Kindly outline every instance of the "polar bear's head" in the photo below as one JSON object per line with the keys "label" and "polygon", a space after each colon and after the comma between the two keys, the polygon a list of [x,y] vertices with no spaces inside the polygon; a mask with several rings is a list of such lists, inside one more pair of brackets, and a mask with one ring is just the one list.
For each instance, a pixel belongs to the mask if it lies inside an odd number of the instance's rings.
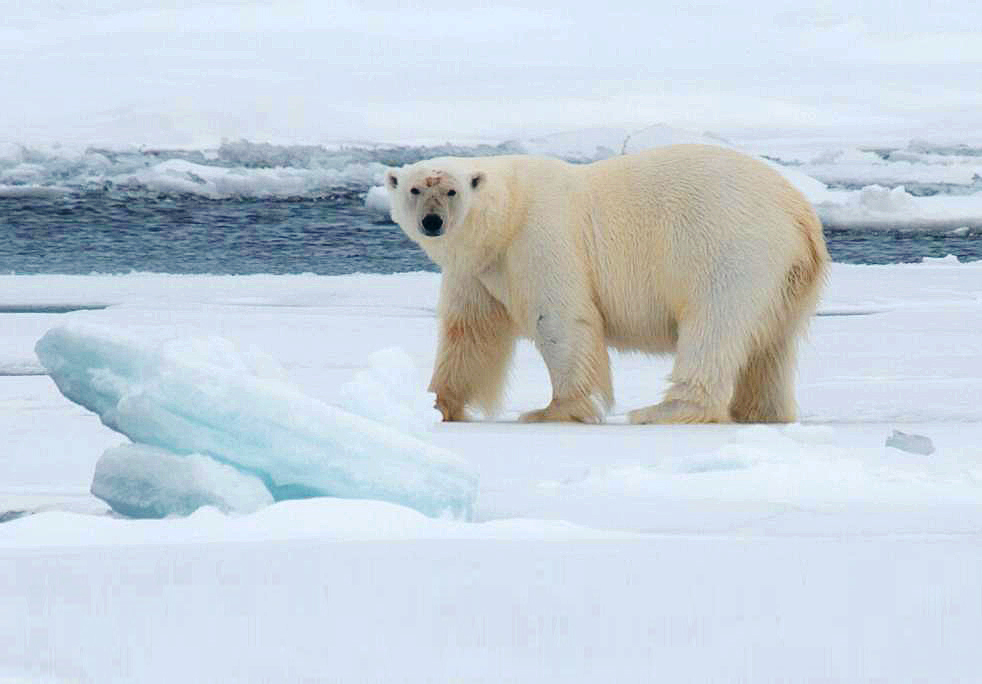
{"label": "polar bear's head", "polygon": [[484,173],[467,170],[458,160],[446,158],[424,161],[395,170],[388,171],[386,175],[386,186],[389,192],[392,218],[412,240],[424,243],[439,239],[443,236],[451,236],[467,217],[476,193],[480,191],[485,179]]}

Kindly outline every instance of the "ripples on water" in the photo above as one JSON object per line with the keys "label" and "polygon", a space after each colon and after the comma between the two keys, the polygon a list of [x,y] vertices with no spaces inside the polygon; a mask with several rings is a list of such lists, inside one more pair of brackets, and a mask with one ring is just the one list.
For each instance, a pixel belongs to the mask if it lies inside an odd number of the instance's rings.
{"label": "ripples on water", "polygon": [[340,274],[358,272],[387,273],[431,268],[424,255],[394,225],[365,209],[360,196],[294,200],[245,199],[241,200],[210,200],[197,197],[160,197],[91,193],[71,197],[0,198],[0,272],[35,273],[112,273],[134,271],[231,274],[268,273],[299,273]]}
{"label": "ripples on water", "polygon": [[[358,272],[387,273],[435,269],[422,252],[393,224],[363,205],[363,191],[348,191],[317,199],[207,199],[195,196],[167,196],[144,192],[86,192],[61,196],[0,197],[0,273],[116,273],[133,271],[218,274],[291,273],[344,274]],[[977,229],[964,233],[845,228],[829,227],[825,229],[832,260],[849,263],[897,263],[955,254],[962,260],[982,260],[982,232]]]}

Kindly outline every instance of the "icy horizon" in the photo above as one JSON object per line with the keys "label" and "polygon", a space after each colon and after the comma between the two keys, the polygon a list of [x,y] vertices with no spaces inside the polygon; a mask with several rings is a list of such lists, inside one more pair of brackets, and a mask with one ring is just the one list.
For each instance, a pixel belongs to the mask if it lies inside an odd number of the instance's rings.
{"label": "icy horizon", "polygon": [[657,123],[636,128],[614,127],[586,128],[521,139],[502,139],[492,144],[380,145],[281,145],[245,140],[227,140],[211,148],[165,148],[0,144],[0,197],[59,197],[82,193],[151,193],[172,197],[193,196],[213,200],[252,198],[269,199],[317,199],[358,201],[382,220],[388,219],[388,198],[381,184],[385,169],[436,156],[484,156],[498,154],[530,154],[550,156],[580,164],[669,144],[690,143],[728,146],[762,158],[776,168],[813,203],[824,223],[838,228],[897,229],[964,234],[982,231],[982,145],[934,142],[913,138],[888,144],[854,143],[837,140],[793,138],[740,143],[708,132]]}

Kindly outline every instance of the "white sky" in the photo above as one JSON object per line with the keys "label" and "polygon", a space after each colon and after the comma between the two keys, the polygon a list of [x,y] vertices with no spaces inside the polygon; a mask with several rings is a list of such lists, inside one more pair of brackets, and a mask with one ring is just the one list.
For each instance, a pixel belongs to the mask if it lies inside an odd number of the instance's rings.
{"label": "white sky", "polygon": [[656,122],[739,135],[795,131],[962,139],[978,135],[978,111],[982,110],[982,27],[974,2],[825,2],[808,9],[789,9],[784,2],[730,3],[582,3],[509,2],[478,8],[431,2],[335,3],[249,0],[178,3],[166,0],[67,2],[43,0],[6,9],[0,36],[0,89],[6,102],[0,110],[0,142],[208,145],[225,138],[317,143],[344,140],[493,140],[599,125],[643,125]]}

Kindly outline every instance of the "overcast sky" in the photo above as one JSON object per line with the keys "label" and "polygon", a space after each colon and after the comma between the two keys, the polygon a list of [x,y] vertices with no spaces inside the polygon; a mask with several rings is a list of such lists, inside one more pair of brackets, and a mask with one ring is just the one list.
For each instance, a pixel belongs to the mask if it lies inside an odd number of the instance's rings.
{"label": "overcast sky", "polygon": [[509,2],[475,9],[442,1],[349,3],[241,0],[184,3],[162,0],[91,0],[72,10],[65,1],[40,0],[8,9],[0,33],[0,87],[5,104],[0,110],[0,141],[207,145],[224,138],[316,143],[344,140],[493,140],[599,125],[642,125],[658,122],[727,134],[776,130],[946,137],[982,136],[982,14],[974,2],[826,2],[804,10],[787,9],[787,2],[610,3]]}

